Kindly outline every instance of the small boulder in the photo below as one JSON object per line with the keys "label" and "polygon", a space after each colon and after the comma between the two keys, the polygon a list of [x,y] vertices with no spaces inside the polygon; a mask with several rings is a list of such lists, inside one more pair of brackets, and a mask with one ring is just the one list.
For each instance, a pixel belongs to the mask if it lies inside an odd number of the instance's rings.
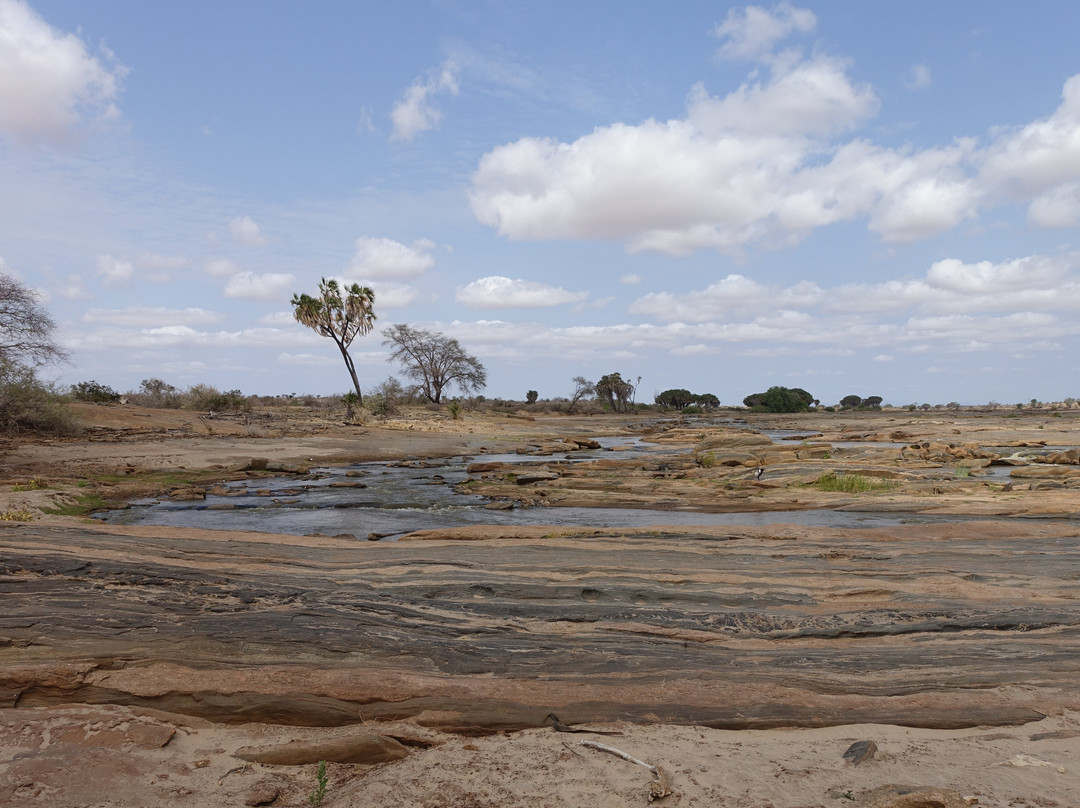
{"label": "small boulder", "polygon": [[857,766],[862,763],[873,758],[877,751],[877,745],[872,741],[868,740],[853,742],[844,753],[842,757],[853,765]]}
{"label": "small boulder", "polygon": [[271,779],[266,779],[257,783],[248,790],[244,796],[244,806],[258,806],[271,805],[277,800],[280,795],[280,785]]}

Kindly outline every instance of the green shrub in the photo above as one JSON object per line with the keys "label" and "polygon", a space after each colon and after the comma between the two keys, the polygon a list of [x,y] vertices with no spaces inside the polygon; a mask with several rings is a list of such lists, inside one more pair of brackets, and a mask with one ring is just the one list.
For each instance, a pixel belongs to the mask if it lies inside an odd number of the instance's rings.
{"label": "green shrub", "polygon": [[91,380],[77,383],[71,386],[71,394],[76,400],[97,403],[111,403],[119,401],[122,395],[109,386]]}
{"label": "green shrub", "polygon": [[838,475],[830,473],[822,476],[815,484],[820,490],[828,492],[855,493],[860,493],[878,490],[882,490],[894,487],[895,483],[870,478],[862,475],[850,474]]}
{"label": "green shrub", "polygon": [[699,465],[703,468],[711,468],[716,466],[716,457],[714,453],[710,452],[707,452],[699,458]]}
{"label": "green shrub", "polygon": [[199,411],[222,412],[250,411],[251,404],[238,389],[222,392],[211,386],[203,384],[199,384],[191,387],[183,396],[186,408]]}
{"label": "green shrub", "polygon": [[447,410],[453,420],[458,420],[461,416],[463,408],[459,402],[453,399],[447,406]]}
{"label": "green shrub", "polygon": [[28,434],[75,435],[81,431],[60,394],[50,385],[38,380],[33,369],[10,361],[0,359],[0,434]]}

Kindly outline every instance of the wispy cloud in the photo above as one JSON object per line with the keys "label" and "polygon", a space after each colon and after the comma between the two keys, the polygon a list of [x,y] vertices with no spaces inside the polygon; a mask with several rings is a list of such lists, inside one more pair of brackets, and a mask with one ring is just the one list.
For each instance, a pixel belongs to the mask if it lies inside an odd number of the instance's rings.
{"label": "wispy cloud", "polygon": [[458,289],[455,296],[457,301],[471,308],[491,309],[498,308],[537,308],[584,302],[589,297],[587,292],[571,292],[561,288],[542,283],[499,276],[490,276],[476,280]]}
{"label": "wispy cloud", "polygon": [[437,128],[442,118],[442,113],[434,104],[434,97],[439,94],[457,95],[459,91],[457,68],[453,62],[447,62],[432,76],[418,80],[407,88],[401,100],[396,103],[391,113],[393,128],[391,140],[412,141],[419,133]]}

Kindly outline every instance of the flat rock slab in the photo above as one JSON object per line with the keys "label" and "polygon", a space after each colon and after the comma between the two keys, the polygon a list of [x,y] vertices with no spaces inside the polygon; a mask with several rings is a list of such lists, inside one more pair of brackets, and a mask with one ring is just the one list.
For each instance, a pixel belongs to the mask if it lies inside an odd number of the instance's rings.
{"label": "flat rock slab", "polygon": [[378,542],[159,528],[0,526],[0,687],[19,708],[79,701],[153,707],[219,721],[335,726],[373,718],[413,718],[428,726],[471,734],[541,725],[551,711],[570,724],[621,719],[739,728],[879,722],[943,728],[1019,723],[1080,705],[1080,602],[1075,597],[1080,571],[1080,536],[1073,525],[1029,520],[916,525],[874,530],[841,530],[788,526],[619,530],[510,527],[428,533],[428,541]]}

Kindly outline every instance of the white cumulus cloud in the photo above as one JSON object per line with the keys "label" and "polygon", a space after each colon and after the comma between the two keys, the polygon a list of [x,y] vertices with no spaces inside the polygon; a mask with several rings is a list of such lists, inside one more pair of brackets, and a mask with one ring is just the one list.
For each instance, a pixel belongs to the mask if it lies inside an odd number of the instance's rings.
{"label": "white cumulus cloud", "polygon": [[435,262],[431,252],[435,247],[435,243],[427,239],[416,240],[411,246],[386,238],[366,237],[356,239],[356,252],[349,265],[349,274],[367,280],[389,279],[394,280],[411,280],[423,274],[433,267]]}
{"label": "white cumulus cloud", "polygon": [[[774,236],[784,239],[796,238],[811,227],[862,214],[881,198],[881,193],[852,183],[841,198],[822,172],[822,157],[828,157],[825,137],[863,122],[877,111],[879,101],[868,86],[851,81],[843,62],[822,55],[775,68],[767,82],[748,83],[723,97],[710,96],[700,85],[691,94],[685,118],[664,121],[648,120],[635,126],[619,123],[601,127],[571,143],[531,136],[498,147],[483,156],[474,175],[470,198],[475,217],[512,239],[594,238],[628,240],[631,251],[648,250],[680,255],[708,247],[738,254],[746,245]],[[809,206],[809,216],[799,218],[798,208]],[[815,184],[813,171],[822,176]]]}
{"label": "white cumulus cloud", "polygon": [[65,34],[53,28],[22,0],[0,0],[0,131],[21,144],[41,141],[61,143],[69,139],[84,116],[114,116],[118,114],[115,104],[126,69],[117,63],[110,53],[104,52],[100,58],[89,53],[85,44],[75,34]]}
{"label": "white cumulus cloud", "polygon": [[585,292],[574,292],[542,283],[499,276],[489,276],[477,280],[457,289],[456,300],[464,305],[473,308],[536,308],[583,302],[589,295]]}
{"label": "white cumulus cloud", "polygon": [[437,128],[442,118],[440,110],[434,105],[433,98],[436,94],[445,93],[456,96],[459,91],[456,65],[447,61],[435,75],[415,82],[407,88],[402,99],[395,104],[391,113],[393,128],[391,140],[412,141],[419,133]]}

